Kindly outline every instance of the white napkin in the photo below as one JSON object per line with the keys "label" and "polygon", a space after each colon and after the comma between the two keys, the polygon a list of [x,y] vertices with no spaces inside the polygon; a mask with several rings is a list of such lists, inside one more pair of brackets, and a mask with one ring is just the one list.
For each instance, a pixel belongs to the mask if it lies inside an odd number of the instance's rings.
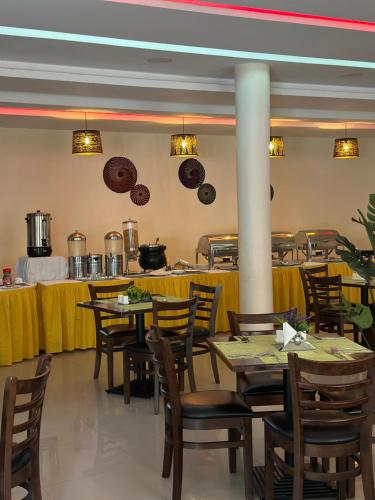
{"label": "white napkin", "polygon": [[[284,322],[283,325],[283,335],[284,347],[291,342],[298,332],[286,322]],[[305,341],[306,339],[306,333],[302,332],[299,332],[303,338]]]}

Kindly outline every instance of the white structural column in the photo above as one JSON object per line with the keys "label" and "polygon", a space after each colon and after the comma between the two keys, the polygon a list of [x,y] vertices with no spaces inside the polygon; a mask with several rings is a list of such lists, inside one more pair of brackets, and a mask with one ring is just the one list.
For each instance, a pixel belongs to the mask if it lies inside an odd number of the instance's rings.
{"label": "white structural column", "polygon": [[247,63],[236,67],[236,129],[237,151],[237,188],[239,244],[240,280],[240,312],[245,313],[261,313],[273,311],[272,279],[271,215],[270,202],[270,172],[269,149],[270,125],[270,82],[269,67],[262,63]]}

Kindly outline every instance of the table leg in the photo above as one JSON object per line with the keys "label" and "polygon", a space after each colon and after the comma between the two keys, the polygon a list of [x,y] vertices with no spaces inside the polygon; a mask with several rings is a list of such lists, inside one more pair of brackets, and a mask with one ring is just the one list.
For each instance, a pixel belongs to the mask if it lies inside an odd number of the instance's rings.
{"label": "table leg", "polygon": [[[290,374],[289,369],[284,369],[283,372],[284,397],[284,410],[288,416],[288,420],[292,420],[293,416],[292,395],[291,391]],[[285,462],[289,465],[293,466],[294,461],[293,454],[286,451],[285,454]]]}
{"label": "table leg", "polygon": [[369,293],[369,287],[367,286],[363,286],[360,288],[361,292],[361,302],[362,304],[367,306],[369,305],[369,301],[368,297]]}
{"label": "table leg", "polygon": [[136,337],[137,343],[142,344],[146,343],[145,342],[145,324],[144,313],[140,313],[135,315],[136,317],[135,325],[136,329]]}

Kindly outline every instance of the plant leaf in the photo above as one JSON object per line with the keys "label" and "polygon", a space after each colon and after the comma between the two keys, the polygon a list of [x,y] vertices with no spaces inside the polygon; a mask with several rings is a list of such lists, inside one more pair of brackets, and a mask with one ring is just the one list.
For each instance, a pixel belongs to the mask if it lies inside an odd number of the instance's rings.
{"label": "plant leaf", "polygon": [[341,296],[342,304],[338,307],[339,311],[347,320],[356,324],[361,331],[371,327],[373,323],[373,318],[370,307],[359,303],[353,304],[346,299],[342,294]]}
{"label": "plant leaf", "polygon": [[342,236],[337,236],[337,242],[341,245],[347,249],[347,250],[337,248],[336,252],[349,266],[352,270],[356,272],[363,278],[368,282],[375,277],[375,263],[363,257],[360,252],[346,237]]}

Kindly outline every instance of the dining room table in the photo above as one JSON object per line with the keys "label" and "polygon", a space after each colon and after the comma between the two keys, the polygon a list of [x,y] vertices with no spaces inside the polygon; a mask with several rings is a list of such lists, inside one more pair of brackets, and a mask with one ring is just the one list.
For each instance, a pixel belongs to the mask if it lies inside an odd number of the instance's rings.
{"label": "dining room table", "polygon": [[[343,336],[322,334],[307,335],[306,341],[309,347],[305,344],[284,346],[283,344],[277,343],[275,334],[258,332],[251,332],[251,336],[244,334],[239,337],[228,335],[218,335],[207,340],[210,346],[229,369],[236,374],[238,380],[245,372],[267,370],[282,370],[284,382],[284,410],[292,419],[293,406],[288,366],[288,352],[293,351],[303,358],[316,361],[339,362],[345,360],[353,360],[371,353],[371,351]],[[304,486],[304,498],[336,498],[337,492],[325,483],[306,480]],[[291,477],[283,475],[279,469],[275,468],[275,480],[274,499],[278,500],[292,498],[293,482]],[[253,470],[256,491],[260,498],[264,498],[265,484],[265,473],[264,466],[255,466]],[[287,457],[288,463],[293,464],[293,455]]]}
{"label": "dining room table", "polygon": [[350,276],[342,276],[342,286],[350,288],[356,288],[360,289],[361,299],[361,303],[364,305],[369,305],[369,291],[375,289],[375,280],[370,283],[365,280],[361,278],[354,278]]}
{"label": "dining room table", "polygon": [[[145,314],[153,312],[153,300],[157,300],[165,302],[178,302],[186,300],[186,298],[173,296],[166,296],[158,294],[151,295],[152,300],[126,304],[119,303],[117,297],[111,297],[103,299],[77,303],[77,307],[88,309],[95,311],[96,310],[120,318],[127,318],[131,316],[135,316],[135,326],[136,342],[139,344],[145,344],[145,335],[147,331],[145,327]],[[153,396],[154,386],[153,380],[148,379],[143,376],[140,370],[137,374],[137,378],[131,382],[131,395],[136,397],[149,398]],[[108,388],[105,392],[113,394],[123,394],[123,384],[112,388]]]}

